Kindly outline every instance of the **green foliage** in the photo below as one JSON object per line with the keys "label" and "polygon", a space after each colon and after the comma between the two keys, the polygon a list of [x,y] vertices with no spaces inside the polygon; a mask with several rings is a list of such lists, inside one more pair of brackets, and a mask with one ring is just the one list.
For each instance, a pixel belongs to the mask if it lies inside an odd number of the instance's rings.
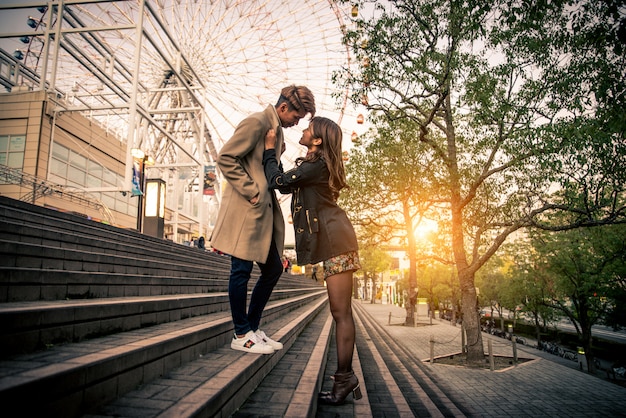
{"label": "green foliage", "polygon": [[507,296],[508,282],[507,277],[503,269],[503,259],[494,256],[476,275],[476,285],[479,289],[479,306],[495,306],[497,305],[511,309],[515,309],[516,303],[507,303]]}
{"label": "green foliage", "polygon": [[[438,209],[443,231],[449,233],[449,253],[453,254],[461,287],[465,321],[475,321],[474,275],[493,257],[510,235],[521,228],[532,227],[556,231],[583,227],[626,223],[626,137],[626,62],[623,53],[626,13],[623,0],[486,1],[436,0],[377,2],[373,11],[346,30],[345,41],[360,65],[336,73],[333,78],[339,87],[351,90],[355,104],[360,104],[366,94],[370,118],[377,121],[370,147],[357,150],[350,159],[351,183],[360,193],[351,197],[374,202],[365,212],[374,221],[395,219],[390,208],[398,212],[408,201],[396,186],[407,183],[409,190],[426,189],[411,202],[428,203],[428,210]],[[414,148],[396,148],[389,138],[406,139],[414,143]],[[384,235],[393,236],[394,226],[387,221],[388,228],[378,228]],[[483,356],[478,343],[472,353]]]}
{"label": "green foliage", "polygon": [[382,272],[390,268],[391,264],[391,258],[389,254],[377,246],[361,246],[359,256],[363,271],[364,271],[370,274],[374,274]]}
{"label": "green foliage", "polygon": [[[415,123],[405,120],[387,120],[379,122],[378,129],[370,135],[363,145],[352,152],[346,167],[350,187],[342,196],[342,204],[350,214],[352,221],[361,226],[375,226],[368,231],[376,234],[384,241],[390,241],[395,237],[405,237],[433,204],[430,194],[431,190],[437,183],[436,174],[433,169],[433,162],[424,146],[414,140],[416,133]],[[406,202],[411,208],[412,224],[404,225],[402,202]]]}
{"label": "green foliage", "polygon": [[626,231],[623,225],[615,225],[595,228],[586,228],[549,234],[541,234],[533,241],[538,256],[545,260],[545,266],[551,278],[550,304],[564,313],[567,317],[580,324],[581,328],[588,327],[598,323],[608,323],[615,326],[626,326],[626,321],[619,314],[624,311],[621,303],[626,297]]}
{"label": "green foliage", "polygon": [[427,298],[433,307],[437,309],[441,306],[448,308],[451,306],[459,306],[459,297],[460,291],[457,278],[452,267],[436,263],[426,265],[420,266],[417,283],[419,290],[418,297],[423,298]]}
{"label": "green foliage", "polygon": [[[369,109],[376,120],[412,120],[411,137],[429,148],[432,154],[426,157],[433,177],[437,179],[439,195],[430,197],[440,202],[451,199],[449,188],[459,181],[461,204],[469,209],[466,221],[475,228],[501,231],[494,225],[532,225],[554,229],[625,221],[623,185],[626,178],[626,141],[624,137],[625,120],[626,62],[617,52],[621,47],[626,19],[623,1],[594,2],[590,1],[512,2],[423,0],[378,3],[372,19],[359,19],[344,37],[359,62],[369,64],[335,74],[337,83],[352,90],[355,103],[359,103],[363,94],[369,95]],[[556,224],[540,213],[569,210],[573,217]]]}
{"label": "green foliage", "polygon": [[622,225],[612,225],[595,228],[583,228],[553,233],[539,233],[533,237],[534,258],[544,271],[546,280],[544,305],[558,311],[571,320],[576,328],[579,343],[584,348],[589,370],[593,370],[594,348],[592,334],[592,327],[597,324],[608,324],[618,328],[626,324],[622,302],[626,299],[626,266],[626,228]]}
{"label": "green foliage", "polygon": [[[507,273],[509,279],[507,283],[508,291],[516,295],[515,304],[521,308],[521,312],[536,326],[538,336],[547,331],[546,326],[555,324],[562,314],[551,307],[548,301],[553,288],[551,277],[547,270],[544,258],[538,255],[529,241],[520,239],[515,242],[505,246],[506,258],[512,262],[511,268]],[[507,306],[510,310],[513,306]]]}

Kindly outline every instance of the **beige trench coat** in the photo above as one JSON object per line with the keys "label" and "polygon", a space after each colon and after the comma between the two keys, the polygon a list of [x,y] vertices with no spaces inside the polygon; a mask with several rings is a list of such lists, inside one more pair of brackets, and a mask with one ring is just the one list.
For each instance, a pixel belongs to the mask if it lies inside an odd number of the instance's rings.
{"label": "beige trench coat", "polygon": [[[273,190],[269,190],[262,163],[264,148],[265,134],[271,128],[276,130],[277,138],[276,149],[281,150],[284,139],[280,121],[273,105],[269,105],[264,111],[252,114],[246,118],[237,126],[233,135],[223,146],[218,157],[217,164],[223,176],[227,181],[224,187],[216,224],[211,237],[211,246],[218,250],[241,259],[262,263],[266,263],[273,235],[279,255],[282,255],[284,247],[285,227],[282,211]],[[258,194],[259,199],[255,206],[248,201]]]}

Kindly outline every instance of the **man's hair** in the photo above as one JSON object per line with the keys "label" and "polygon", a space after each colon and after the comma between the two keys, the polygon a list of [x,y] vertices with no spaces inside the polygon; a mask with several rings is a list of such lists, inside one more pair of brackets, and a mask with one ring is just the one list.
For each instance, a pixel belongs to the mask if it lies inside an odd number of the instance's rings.
{"label": "man's hair", "polygon": [[291,110],[295,110],[299,111],[303,109],[314,118],[316,110],[314,97],[310,89],[304,86],[298,86],[292,85],[282,89],[280,96],[276,105],[278,107],[281,103],[286,102]]}

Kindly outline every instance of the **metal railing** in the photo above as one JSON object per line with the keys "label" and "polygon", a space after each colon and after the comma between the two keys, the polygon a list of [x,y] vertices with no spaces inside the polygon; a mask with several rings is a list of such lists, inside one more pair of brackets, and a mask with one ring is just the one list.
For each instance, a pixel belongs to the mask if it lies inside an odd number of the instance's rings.
{"label": "metal railing", "polygon": [[11,168],[5,165],[0,165],[0,184],[12,184],[20,186],[31,190],[18,200],[30,203],[35,203],[38,198],[45,196],[54,196],[88,208],[96,209],[107,223],[114,224],[114,216],[108,207],[101,201],[90,194],[74,187],[59,185],[26,173],[18,169]]}

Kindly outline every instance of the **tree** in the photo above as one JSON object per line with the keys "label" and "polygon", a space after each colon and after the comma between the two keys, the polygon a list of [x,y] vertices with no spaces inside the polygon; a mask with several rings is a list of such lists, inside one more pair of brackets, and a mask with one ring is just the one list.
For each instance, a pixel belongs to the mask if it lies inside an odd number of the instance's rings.
{"label": "tree", "polygon": [[498,312],[500,320],[500,329],[504,332],[504,319],[503,312],[504,308],[515,309],[516,303],[510,303],[510,293],[507,292],[508,286],[508,278],[503,270],[504,260],[498,257],[494,257],[476,274],[476,283],[477,287],[480,291],[478,299],[484,304],[488,304],[491,307],[492,313],[494,309]]}
{"label": "tree", "polygon": [[560,313],[551,307],[548,301],[552,285],[545,261],[547,261],[537,254],[529,240],[519,240],[510,245],[507,252],[510,258],[516,260],[510,272],[509,289],[519,296],[519,304],[522,313],[531,318],[535,328],[535,332],[538,343],[542,341],[542,333],[546,330],[548,325],[554,323],[561,317]]}
{"label": "tree", "polygon": [[[358,68],[348,68],[334,75],[337,85],[352,89],[354,103],[365,103],[372,114],[389,121],[408,120],[418,127],[417,141],[426,146],[431,169],[428,178],[440,186],[429,200],[440,202],[449,226],[452,257],[460,283],[463,318],[468,338],[468,362],[483,362],[484,352],[478,314],[474,276],[514,231],[528,226],[556,230],[625,222],[626,144],[624,137],[626,98],[626,65],[621,52],[626,24],[624,1],[503,1],[420,0],[377,2],[370,18],[360,18],[345,33],[345,39],[359,62]],[[564,212],[570,216],[554,216]]]}
{"label": "tree", "polygon": [[624,281],[626,270],[623,263],[626,258],[626,229],[620,225],[613,225],[593,229],[585,228],[554,233],[543,233],[535,237],[534,244],[538,257],[544,259],[552,281],[551,292],[545,303],[559,311],[574,324],[581,344],[584,349],[589,371],[593,371],[592,330],[593,325],[606,323],[612,311],[618,307],[619,299],[623,300],[625,289],[615,284]]}
{"label": "tree", "polygon": [[388,269],[391,265],[391,258],[388,253],[382,250],[380,246],[374,245],[365,241],[361,241],[359,252],[365,287],[369,278],[372,282],[372,293],[369,295],[371,303],[375,303],[377,289],[376,278],[378,274]]}
{"label": "tree", "polygon": [[[414,123],[409,120],[381,121],[375,134],[353,152],[346,166],[350,186],[342,195],[342,205],[349,214],[352,221],[360,227],[361,239],[378,243],[383,242],[390,244],[399,243],[406,246],[409,259],[409,270],[408,285],[409,301],[415,301],[418,287],[417,282],[418,244],[414,233],[432,204],[429,195],[428,182],[424,181],[429,168],[425,153],[425,147],[414,139],[417,134]],[[407,324],[413,324],[415,316],[415,303],[407,303]]]}
{"label": "tree", "polygon": [[449,283],[449,278],[451,275],[451,266],[444,265],[437,263],[432,263],[421,266],[418,278],[419,297],[428,299],[429,307],[431,315],[439,308],[441,301],[448,300],[452,300],[453,293],[453,289],[450,288],[450,284],[454,285],[454,283]]}

